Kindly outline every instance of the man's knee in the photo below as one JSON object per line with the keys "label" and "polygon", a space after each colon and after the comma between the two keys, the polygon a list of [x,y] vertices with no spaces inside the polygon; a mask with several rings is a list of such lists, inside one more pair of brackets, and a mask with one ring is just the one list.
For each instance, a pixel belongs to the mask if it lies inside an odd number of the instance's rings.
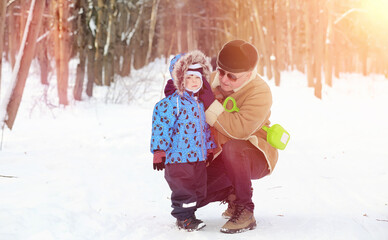
{"label": "man's knee", "polygon": [[247,141],[239,140],[232,139],[225,143],[222,148],[222,156],[221,156],[223,161],[227,166],[231,165],[235,165],[237,163],[241,164],[244,159],[245,159],[244,156],[243,151],[247,143]]}
{"label": "man's knee", "polygon": [[225,143],[222,147],[222,152],[228,155],[233,154],[242,150],[243,148],[247,143],[248,142],[244,140],[240,140],[232,139]]}

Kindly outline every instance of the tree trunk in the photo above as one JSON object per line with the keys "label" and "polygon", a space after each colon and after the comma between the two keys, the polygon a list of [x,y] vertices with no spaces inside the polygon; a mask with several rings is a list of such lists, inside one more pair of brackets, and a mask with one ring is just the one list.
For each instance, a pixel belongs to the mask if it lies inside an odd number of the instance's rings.
{"label": "tree trunk", "polygon": [[328,4],[329,4],[327,13],[328,17],[328,24],[326,32],[325,45],[325,63],[324,68],[325,66],[325,82],[328,86],[332,87],[332,73],[333,67],[332,60],[333,50],[332,52],[333,44],[333,32],[332,27],[333,29],[333,23],[332,16],[330,11],[333,10],[333,0],[330,0]]}
{"label": "tree trunk", "polygon": [[127,30],[128,28],[129,16],[131,16],[129,13],[129,9],[125,8],[125,4],[122,2],[117,2],[117,11],[118,9],[117,18],[116,28],[117,34],[121,36],[116,38],[119,39],[115,44],[114,53],[115,51],[115,60],[114,58],[115,64],[114,62],[115,73],[120,75],[121,76],[122,76],[124,64],[126,43],[124,36],[124,34]]}
{"label": "tree trunk", "polygon": [[86,53],[85,54],[87,43],[85,37],[87,36],[87,32],[86,28],[87,24],[86,20],[87,6],[85,0],[77,0],[76,5],[76,9],[79,13],[77,17],[77,28],[78,30],[76,38],[77,42],[77,49],[79,61],[76,72],[76,79],[73,94],[75,100],[81,101],[82,99],[83,86],[85,75]]}
{"label": "tree trunk", "polygon": [[139,14],[138,19],[142,19],[139,23],[139,30],[134,36],[134,38],[130,46],[132,50],[132,55],[133,66],[135,69],[139,69],[145,65],[146,63],[146,58],[148,42],[148,32],[143,29],[147,28],[145,19],[149,19],[149,16],[152,14],[147,11],[150,9],[145,8],[144,14],[142,15]]}
{"label": "tree trunk", "polygon": [[94,96],[93,95],[93,88],[95,80],[94,73],[95,75],[94,67],[95,69],[94,63],[95,65],[95,53],[94,42],[94,38],[91,32],[87,31],[89,32],[87,36],[88,40],[88,46],[89,46],[87,50],[87,83],[86,94],[90,97]]}
{"label": "tree trunk", "polygon": [[125,39],[125,43],[126,43],[124,51],[126,53],[122,56],[124,56],[122,69],[121,72],[121,76],[127,76],[131,73],[131,69],[133,64],[132,62],[133,54],[134,51],[132,45],[131,45],[133,41],[134,37],[134,36],[138,31],[141,19],[142,19],[143,12],[144,8],[144,4],[140,5],[140,9],[135,22],[134,26],[129,26],[126,30],[128,33]]}
{"label": "tree trunk", "polygon": [[48,85],[48,76],[50,69],[50,64],[48,56],[47,45],[48,47],[48,41],[46,40],[42,40],[39,44],[38,42],[37,50],[38,48],[37,52],[36,52],[40,68],[41,80],[41,84],[46,85]]}
{"label": "tree trunk", "polygon": [[282,25],[284,16],[283,5],[281,1],[275,1],[274,11],[275,9],[274,15],[274,19],[275,17],[274,24],[275,24],[274,29],[275,39],[276,37],[275,47],[278,72],[279,71],[285,70],[285,65],[283,41],[283,33],[282,35],[283,30]]}
{"label": "tree trunk", "polygon": [[150,27],[148,41],[148,48],[146,58],[146,64],[149,63],[151,55],[153,43],[153,39],[155,34],[155,29],[157,17],[158,8],[160,1],[161,0],[153,0],[152,12],[150,21]]}
{"label": "tree trunk", "polygon": [[[87,57],[87,81],[86,92],[87,96],[92,97],[93,95],[93,88],[95,80],[94,73],[95,53],[95,44],[94,46],[95,41],[95,37],[93,34],[92,30],[88,27],[84,28],[86,30],[85,34],[86,34],[87,47],[86,51]],[[87,10],[86,17],[87,15],[86,23],[87,21],[87,26],[88,26],[91,19],[93,9],[85,6]]]}
{"label": "tree trunk", "polygon": [[129,76],[131,72],[132,62],[132,49],[128,46],[126,45],[124,49],[123,64],[120,76]]}
{"label": "tree trunk", "polygon": [[6,8],[7,2],[5,1],[0,1],[0,92],[1,94],[1,89],[2,65],[3,53],[4,39],[5,21],[6,12]]}
{"label": "tree trunk", "polygon": [[177,42],[177,50],[178,52],[182,52],[183,51],[182,42],[182,9],[180,8],[176,8],[177,21],[176,19],[175,23],[176,22]]}
{"label": "tree trunk", "polygon": [[8,6],[8,32],[8,40],[9,56],[12,67],[12,69],[15,65],[17,52],[18,44],[18,31],[14,30],[17,29],[16,18],[14,14],[15,2],[12,3],[12,4]]}
{"label": "tree trunk", "polygon": [[[304,73],[306,72],[305,68],[303,48],[304,42],[302,27],[303,25],[303,0],[298,0],[296,4],[297,10],[296,15],[296,26],[295,47],[295,53],[293,57],[294,60],[296,65],[296,68],[300,71]],[[283,68],[282,68],[280,69],[285,69]]]}
{"label": "tree trunk", "polygon": [[267,77],[270,81],[273,78],[272,63],[273,56],[272,53],[273,48],[272,47],[273,44],[272,39],[273,34],[272,33],[272,6],[268,0],[265,4],[266,4],[265,11],[264,9],[265,21],[265,25],[267,30],[265,36],[266,48],[268,49],[267,56],[264,56],[267,61],[267,66],[266,71]]}
{"label": "tree trunk", "polygon": [[315,89],[314,93],[317,98],[321,99],[322,97],[322,63],[323,55],[322,50],[324,49],[323,40],[323,14],[320,8],[320,4],[321,0],[318,0],[314,2],[317,19],[317,34],[315,34],[315,41],[314,45],[315,49],[315,55],[314,59],[315,67],[315,84],[314,89]]}
{"label": "tree trunk", "polygon": [[19,50],[21,42],[22,41],[25,28],[26,20],[27,8],[28,4],[28,0],[19,0],[19,4],[20,14],[18,19],[19,23],[19,35],[20,37],[18,42],[16,43],[18,44],[17,47]]}
{"label": "tree trunk", "polygon": [[186,28],[186,33],[187,47],[187,51],[191,51],[195,49],[194,42],[194,37],[193,20],[193,15],[191,12],[186,14],[189,15],[186,17],[187,21]]}
{"label": "tree trunk", "polygon": [[339,78],[340,73],[341,69],[341,62],[340,58],[341,54],[340,55],[339,50],[341,45],[340,40],[338,34],[339,33],[333,32],[333,58],[334,76],[337,78]]}
{"label": "tree trunk", "polygon": [[12,81],[15,85],[12,91],[7,107],[7,116],[5,122],[10,130],[12,128],[19,108],[23,93],[30,66],[35,52],[36,40],[38,36],[41,25],[42,18],[45,0],[34,0],[31,2],[31,6],[28,19],[30,20],[27,24],[25,34],[18,57],[14,70],[12,77]]}
{"label": "tree trunk", "polygon": [[273,47],[272,53],[274,57],[274,59],[272,59],[272,64],[274,72],[275,78],[275,84],[276,86],[280,86],[280,80],[281,82],[280,76],[279,65],[280,55],[278,51],[280,49],[276,46],[281,45],[279,34],[280,35],[278,30],[277,29],[277,28],[281,28],[276,24],[278,23],[277,18],[278,15],[280,18],[280,14],[276,14],[276,10],[275,1],[273,1],[272,6],[272,15],[273,29],[272,34],[273,32],[273,40],[272,49]]}
{"label": "tree trunk", "polygon": [[[365,40],[363,41],[365,41],[362,47],[359,49],[360,53],[359,52],[360,57],[360,61],[362,68],[362,72],[363,76],[367,76],[368,74],[368,54],[367,37],[365,36],[363,36]],[[383,61],[383,59],[379,60],[382,61]],[[377,72],[376,70],[373,72]],[[376,64],[373,65],[376,66]]]}
{"label": "tree trunk", "polygon": [[56,65],[58,89],[59,104],[68,105],[67,89],[68,87],[68,65],[70,45],[69,46],[68,41],[69,25],[67,20],[68,18],[68,14],[69,9],[67,0],[57,0],[55,8],[55,29],[54,33],[55,43],[55,53]]}
{"label": "tree trunk", "polygon": [[103,77],[104,47],[106,43],[107,35],[106,37],[107,19],[107,4],[106,6],[107,1],[105,0],[98,0],[97,13],[97,17],[98,21],[97,22],[97,28],[95,42],[96,53],[95,60],[95,74],[94,72],[95,78],[95,83],[98,85],[102,85],[103,81]]}
{"label": "tree trunk", "polygon": [[305,18],[305,35],[306,41],[305,39],[306,45],[306,51],[307,73],[308,87],[313,87],[314,85],[313,65],[312,62],[312,48],[311,23],[311,19],[310,15],[311,7],[310,9],[311,4],[309,1],[305,1],[305,10],[304,14]]}
{"label": "tree trunk", "polygon": [[73,92],[74,99],[80,101],[82,100],[83,85],[85,76],[85,70],[86,60],[85,51],[80,51],[79,54],[79,62],[77,66],[76,73],[76,79]]}
{"label": "tree trunk", "polygon": [[288,56],[289,60],[288,62],[291,67],[291,69],[293,69],[294,61],[293,57],[292,44],[292,30],[291,13],[291,9],[290,0],[286,0],[286,8],[287,26],[287,42]]}
{"label": "tree trunk", "polygon": [[[168,17],[160,17],[160,14],[156,19],[156,24],[155,29],[157,29],[156,37],[157,41],[156,52],[157,50],[157,56],[164,56],[165,50],[166,52],[166,47],[167,43],[166,34],[169,33],[167,30],[166,22],[168,22],[166,18]],[[162,13],[166,11],[162,4],[159,4],[159,8],[158,12],[162,12]],[[168,58],[168,56],[166,56],[164,57]]]}
{"label": "tree trunk", "polygon": [[[266,66],[267,70],[267,75],[268,73],[271,65],[270,63],[270,59],[265,42],[265,38],[263,30],[263,27],[261,23],[259,13],[257,7],[257,5],[255,5],[250,7],[253,7],[254,19],[258,33],[260,41],[260,47],[264,61],[264,65]],[[269,76],[268,77],[270,80]],[[272,79],[272,76],[271,77]]]}
{"label": "tree trunk", "polygon": [[111,0],[110,2],[109,9],[108,14],[109,12],[108,20],[107,35],[106,44],[104,48],[104,85],[106,86],[110,86],[111,82],[115,81],[114,80],[114,62],[115,64],[114,57],[115,53],[114,49],[115,45],[116,37],[115,31],[116,32],[115,24],[116,18],[116,10],[115,3],[116,5],[116,0]]}
{"label": "tree trunk", "polygon": [[[49,59],[49,45],[50,47],[49,41],[47,35],[41,39],[37,43],[37,49],[36,54],[35,52],[39,64],[40,70],[41,80],[41,84],[46,85],[48,85],[48,77],[50,70],[51,72],[51,67]],[[45,35],[47,31],[48,33],[50,30],[50,25],[51,21],[46,18],[46,20],[43,16],[42,24],[39,37]],[[50,3],[46,1],[45,7],[43,15],[49,12],[50,7]]]}

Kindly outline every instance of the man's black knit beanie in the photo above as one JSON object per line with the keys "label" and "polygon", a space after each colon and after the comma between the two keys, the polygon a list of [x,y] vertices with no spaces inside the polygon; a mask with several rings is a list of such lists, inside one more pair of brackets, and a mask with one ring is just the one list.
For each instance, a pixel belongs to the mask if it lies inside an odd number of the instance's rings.
{"label": "man's black knit beanie", "polygon": [[225,44],[220,51],[217,58],[217,66],[226,71],[234,73],[244,72],[252,70],[256,67],[258,59],[258,52],[255,46],[243,40],[234,40]]}

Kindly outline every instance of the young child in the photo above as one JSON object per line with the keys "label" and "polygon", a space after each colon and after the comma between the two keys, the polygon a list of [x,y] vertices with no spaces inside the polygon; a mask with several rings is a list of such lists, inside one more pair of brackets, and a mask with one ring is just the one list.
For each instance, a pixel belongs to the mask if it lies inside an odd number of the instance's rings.
{"label": "young child", "polygon": [[197,206],[206,196],[206,185],[207,181],[206,168],[206,161],[213,158],[212,150],[216,147],[214,142],[211,138],[209,126],[206,122],[203,103],[198,101],[197,97],[200,92],[203,82],[210,78],[211,67],[205,56],[202,52],[196,50],[185,54],[180,54],[176,56],[171,60],[170,71],[176,90],[173,94],[163,99],[156,104],[154,109],[153,116],[151,146],[151,151],[154,155],[153,160],[154,169],[161,170],[165,167],[165,178],[172,192],[171,196],[172,206],[172,216],[177,219],[176,224],[179,229],[183,229],[187,231],[196,231],[206,226],[202,221],[196,218],[195,213]]}

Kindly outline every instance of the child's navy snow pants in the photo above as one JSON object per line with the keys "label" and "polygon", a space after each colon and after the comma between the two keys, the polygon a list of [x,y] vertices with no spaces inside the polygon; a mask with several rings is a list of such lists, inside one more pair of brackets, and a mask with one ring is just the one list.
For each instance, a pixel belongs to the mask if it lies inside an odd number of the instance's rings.
{"label": "child's navy snow pants", "polygon": [[182,221],[192,216],[197,209],[197,205],[205,199],[207,189],[206,182],[207,184],[206,164],[203,160],[202,162],[188,163],[181,163],[167,164],[165,168],[165,178],[167,181],[172,192],[171,196],[172,206],[173,209],[171,213],[174,217],[181,221]]}

